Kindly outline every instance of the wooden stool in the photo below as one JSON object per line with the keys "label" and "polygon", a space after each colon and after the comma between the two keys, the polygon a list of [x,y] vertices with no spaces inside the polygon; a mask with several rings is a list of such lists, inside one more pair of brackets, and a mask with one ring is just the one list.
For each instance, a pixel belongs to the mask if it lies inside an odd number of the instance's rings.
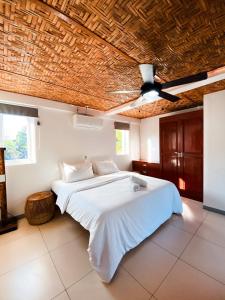
{"label": "wooden stool", "polygon": [[53,218],[55,210],[55,204],[54,197],[53,193],[49,191],[44,191],[46,192],[40,192],[30,195],[27,199],[25,207],[25,215],[30,225],[39,225],[47,222]]}

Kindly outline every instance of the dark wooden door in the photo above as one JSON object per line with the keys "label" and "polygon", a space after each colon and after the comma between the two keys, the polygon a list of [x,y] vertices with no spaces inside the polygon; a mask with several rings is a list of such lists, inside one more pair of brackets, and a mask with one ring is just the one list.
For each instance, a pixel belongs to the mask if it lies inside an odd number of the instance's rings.
{"label": "dark wooden door", "polygon": [[[170,117],[162,118],[160,121],[160,142],[161,164],[161,171],[164,179],[174,182],[179,189],[182,195],[199,201],[203,201],[203,110],[181,114]],[[173,144],[173,152],[169,151],[167,146]]]}

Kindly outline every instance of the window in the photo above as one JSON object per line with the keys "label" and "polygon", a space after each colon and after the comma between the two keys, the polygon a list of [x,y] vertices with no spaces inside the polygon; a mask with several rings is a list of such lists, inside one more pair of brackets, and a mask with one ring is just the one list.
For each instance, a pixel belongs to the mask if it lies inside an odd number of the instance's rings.
{"label": "window", "polygon": [[0,114],[0,129],[1,127],[0,136],[0,141],[2,146],[6,148],[5,154],[6,164],[9,165],[19,164],[34,163],[35,161],[35,123],[34,119],[30,117],[22,116],[7,114]]}
{"label": "window", "polygon": [[117,129],[116,130],[116,154],[119,155],[125,155],[129,154],[129,130]]}

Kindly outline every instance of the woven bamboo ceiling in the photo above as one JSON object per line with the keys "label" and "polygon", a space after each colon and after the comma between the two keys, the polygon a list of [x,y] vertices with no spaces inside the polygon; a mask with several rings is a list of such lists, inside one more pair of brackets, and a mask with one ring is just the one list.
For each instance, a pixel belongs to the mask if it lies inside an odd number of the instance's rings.
{"label": "woven bamboo ceiling", "polygon": [[[138,68],[138,63],[154,63],[157,68],[157,75],[166,81],[204,71],[208,71],[225,65],[225,0],[219,0],[88,0],[0,0],[0,90],[9,91],[92,108],[104,111],[135,99],[139,95],[112,95],[107,92],[111,90],[139,88],[142,83]],[[138,118],[142,118],[185,108],[194,107],[202,104],[204,94],[215,91],[225,89],[225,80],[181,94],[181,100],[173,104],[167,101],[163,100],[128,111],[124,115]]]}

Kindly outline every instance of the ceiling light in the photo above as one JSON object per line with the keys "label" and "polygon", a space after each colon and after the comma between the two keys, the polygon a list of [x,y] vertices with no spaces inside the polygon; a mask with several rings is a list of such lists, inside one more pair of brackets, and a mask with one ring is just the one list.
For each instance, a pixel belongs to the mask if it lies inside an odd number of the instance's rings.
{"label": "ceiling light", "polygon": [[148,92],[147,92],[142,96],[147,99],[155,97],[159,95],[159,94],[157,90],[152,90]]}

